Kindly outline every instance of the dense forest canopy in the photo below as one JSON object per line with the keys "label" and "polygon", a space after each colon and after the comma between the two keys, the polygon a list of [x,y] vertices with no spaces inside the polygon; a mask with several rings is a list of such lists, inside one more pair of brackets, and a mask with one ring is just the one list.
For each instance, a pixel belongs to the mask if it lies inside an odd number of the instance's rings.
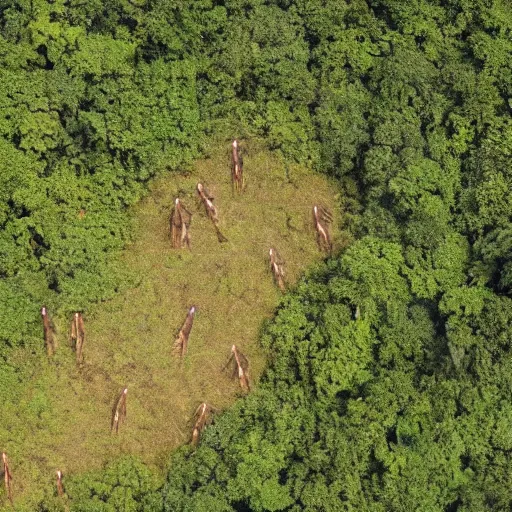
{"label": "dense forest canopy", "polygon": [[[339,206],[347,227],[358,238],[347,250],[312,270],[284,300],[261,338],[270,363],[258,389],[216,419],[196,451],[186,446],[171,457],[169,476],[162,488],[137,460],[116,461],[103,472],[76,476],[68,487],[72,510],[265,511],[411,510],[454,511],[510,510],[512,506],[512,194],[512,6],[505,0],[339,0],[53,1],[34,0],[1,2],[0,175],[0,333],[4,390],[18,378],[7,357],[14,345],[41,350],[39,308],[43,302],[60,311],[86,310],[91,303],[112,296],[127,279],[114,256],[131,236],[124,210],[143,196],[148,180],[162,172],[181,168],[201,153],[203,139],[212,135],[262,137],[270,148],[337,178],[343,190]],[[40,510],[61,510],[57,499],[47,498]]]}

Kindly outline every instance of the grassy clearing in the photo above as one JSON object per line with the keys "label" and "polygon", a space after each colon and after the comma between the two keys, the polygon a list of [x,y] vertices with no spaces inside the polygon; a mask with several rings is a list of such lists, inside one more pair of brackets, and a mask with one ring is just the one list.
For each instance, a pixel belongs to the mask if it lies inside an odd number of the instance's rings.
{"label": "grassy clearing", "polygon": [[[251,146],[245,158],[246,190],[242,196],[232,196],[228,155],[229,141],[226,145],[182,175],[169,175],[153,183],[150,194],[132,211],[136,225],[136,240],[121,256],[136,275],[137,284],[111,301],[97,306],[86,317],[85,366],[77,370],[65,339],[68,324],[60,318],[60,349],[51,364],[34,355],[40,361],[37,370],[27,364],[26,386],[16,409],[3,412],[6,420],[0,433],[1,446],[10,453],[14,478],[14,491],[20,503],[33,503],[52,484],[56,467],[68,474],[100,467],[108,460],[124,453],[138,454],[152,467],[164,468],[170,449],[190,439],[190,417],[199,403],[204,400],[221,409],[229,406],[239,393],[238,384],[220,372],[235,342],[250,360],[252,381],[256,383],[265,362],[258,346],[258,333],[263,319],[271,315],[281,296],[268,270],[268,248],[275,246],[285,260],[288,283],[293,283],[304,269],[320,258],[311,221],[311,206],[317,202],[335,209],[336,186],[323,177],[296,166],[286,166],[274,156]],[[168,228],[169,211],[177,195],[192,212],[192,250],[171,250]],[[219,244],[211,224],[198,205],[194,187],[201,180],[214,196],[219,211],[221,231],[227,236],[229,243]],[[171,353],[174,338],[191,304],[198,307],[185,364],[180,365]],[[128,418],[117,436],[110,434],[110,417],[112,405],[124,386],[128,387]]]}

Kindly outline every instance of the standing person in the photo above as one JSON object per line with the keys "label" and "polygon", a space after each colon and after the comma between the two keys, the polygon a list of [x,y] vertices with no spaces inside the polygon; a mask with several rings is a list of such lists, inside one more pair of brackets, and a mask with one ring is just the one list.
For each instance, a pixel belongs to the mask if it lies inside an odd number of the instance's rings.
{"label": "standing person", "polygon": [[232,178],[233,190],[241,194],[244,188],[243,163],[243,159],[241,151],[238,142],[235,138],[232,143],[231,154]]}

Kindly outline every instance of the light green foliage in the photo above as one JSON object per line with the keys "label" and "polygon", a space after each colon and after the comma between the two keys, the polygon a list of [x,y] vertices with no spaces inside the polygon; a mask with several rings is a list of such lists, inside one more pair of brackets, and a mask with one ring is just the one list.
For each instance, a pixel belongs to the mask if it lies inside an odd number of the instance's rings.
{"label": "light green foliage", "polygon": [[103,471],[89,472],[79,476],[66,479],[66,492],[64,498],[48,497],[44,505],[39,505],[38,512],[60,512],[66,510],[73,512],[113,512],[122,510],[128,512],[157,512],[162,510],[162,497],[159,491],[160,483],[151,471],[137,458],[130,456],[125,456],[110,464]]}

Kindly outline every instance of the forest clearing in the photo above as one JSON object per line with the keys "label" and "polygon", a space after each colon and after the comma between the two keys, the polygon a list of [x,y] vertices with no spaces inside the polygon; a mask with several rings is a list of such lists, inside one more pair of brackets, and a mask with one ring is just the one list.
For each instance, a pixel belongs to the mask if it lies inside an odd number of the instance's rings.
{"label": "forest clearing", "polygon": [[[136,228],[135,241],[123,252],[123,259],[139,283],[112,300],[99,304],[84,318],[86,339],[83,349],[83,364],[77,367],[67,339],[70,319],[54,317],[57,347],[55,355],[42,365],[25,391],[19,414],[4,416],[4,426],[16,433],[16,443],[1,439],[10,457],[15,501],[23,503],[25,497],[38,498],[44,487],[53,485],[57,468],[65,476],[97,468],[122,454],[137,454],[152,467],[164,470],[170,449],[191,440],[194,412],[204,400],[220,410],[229,406],[240,392],[240,385],[222,370],[230,358],[232,345],[236,344],[249,359],[251,380],[256,383],[265,363],[257,341],[262,322],[272,314],[282,293],[274,282],[269,261],[269,247],[276,246],[285,262],[285,282],[291,287],[308,265],[323,258],[315,239],[311,205],[316,201],[333,209],[338,191],[335,183],[298,165],[286,166],[274,155],[252,146],[245,163],[247,188],[243,195],[233,194],[227,148],[214,147],[211,158],[196,162],[190,171],[161,178],[152,185],[148,196],[132,210]],[[172,249],[169,227],[169,215],[177,196],[192,214],[190,232],[192,248]],[[200,179],[207,183],[219,211],[220,226],[229,242],[220,244],[210,221],[198,203],[196,184]],[[187,353],[181,362],[173,355],[174,339],[191,304],[197,309]],[[127,407],[126,421],[119,425],[118,435],[110,434],[111,408],[124,387]],[[37,399],[45,399],[45,411],[38,416],[23,415],[24,408],[33,408]]]}

